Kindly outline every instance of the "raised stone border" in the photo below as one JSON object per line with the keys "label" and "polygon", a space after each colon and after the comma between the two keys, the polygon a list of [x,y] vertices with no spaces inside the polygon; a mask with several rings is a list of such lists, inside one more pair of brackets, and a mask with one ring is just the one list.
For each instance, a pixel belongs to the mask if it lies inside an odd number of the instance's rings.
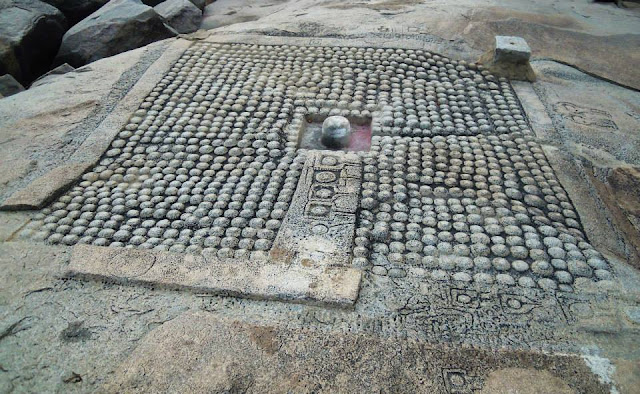
{"label": "raised stone border", "polygon": [[328,305],[340,307],[352,307],[357,299],[362,274],[358,269],[343,267],[327,267],[287,265],[260,260],[248,259],[240,261],[229,259],[219,259],[206,256],[187,255],[161,251],[149,251],[120,248],[75,245],[66,276],[83,279],[95,279],[124,284],[137,284],[174,289],[183,289],[203,293],[259,299],[271,299],[303,303]]}

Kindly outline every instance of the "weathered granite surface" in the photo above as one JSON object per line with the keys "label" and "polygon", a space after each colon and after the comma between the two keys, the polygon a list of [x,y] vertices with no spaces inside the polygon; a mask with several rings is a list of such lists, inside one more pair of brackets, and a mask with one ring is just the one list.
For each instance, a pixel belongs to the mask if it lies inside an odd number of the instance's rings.
{"label": "weathered granite surface", "polygon": [[110,0],[45,0],[43,1],[55,7],[63,13],[67,19],[70,27],[74,25],[97,10],[108,2]]}
{"label": "weathered granite surface", "polygon": [[[162,74],[184,50],[186,41],[176,41],[172,49],[167,49],[168,42],[160,42],[138,50],[96,62],[90,65],[62,75],[48,77],[49,82],[0,101],[0,200],[4,200],[47,173],[64,164],[94,162],[100,157],[112,139],[113,135],[130,117],[130,106],[138,103]],[[53,180],[42,179],[59,192],[64,191],[65,181],[53,184]]]}
{"label": "weathered granite surface", "polygon": [[486,393],[537,392],[530,386],[520,391],[527,379],[546,392],[563,393],[578,392],[605,393],[609,390],[595,378],[579,357],[571,356],[551,356],[540,353],[497,351],[491,352],[469,348],[434,347],[400,339],[388,339],[348,333],[327,335],[323,330],[289,330],[278,326],[245,324],[223,321],[208,313],[200,312],[182,316],[164,325],[147,336],[127,361],[120,366],[103,390],[107,392],[229,392],[238,391],[250,393],[273,392],[349,392],[372,391],[417,393],[466,393],[481,391],[484,379],[489,375]]}
{"label": "weathered granite surface", "polygon": [[75,70],[75,68],[66,63],[65,63],[53,69],[41,76],[31,84],[30,88],[43,84],[45,84],[51,81],[56,77],[67,73]]}
{"label": "weathered granite surface", "polygon": [[56,168],[35,180],[26,187],[13,194],[0,205],[0,209],[5,210],[13,210],[38,209],[42,208],[52,201],[63,190],[68,188],[87,170],[92,167],[93,162],[80,162],[82,163],[64,164]]}
{"label": "weathered granite surface", "polygon": [[24,87],[10,74],[6,74],[1,76],[0,77],[0,97],[7,97],[14,94],[18,93],[24,90]]}
{"label": "weathered granite surface", "polygon": [[[592,241],[600,248],[616,255],[634,266],[640,266],[640,249],[638,227],[637,169],[640,164],[640,158],[635,147],[640,145],[639,135],[636,131],[640,110],[640,98],[637,92],[611,85],[567,66],[547,61],[532,63],[541,80],[532,86],[542,102],[527,113],[532,118],[548,112],[545,119],[537,120],[538,127],[537,134],[550,151],[547,155],[558,163],[554,167],[565,169],[558,172],[563,183],[571,192]],[[547,129],[542,133],[538,133],[542,129]]]}
{"label": "weathered granite surface", "polygon": [[198,29],[202,15],[202,11],[189,0],[167,0],[154,7],[155,11],[166,20],[168,24],[180,33],[190,33],[196,31]]}

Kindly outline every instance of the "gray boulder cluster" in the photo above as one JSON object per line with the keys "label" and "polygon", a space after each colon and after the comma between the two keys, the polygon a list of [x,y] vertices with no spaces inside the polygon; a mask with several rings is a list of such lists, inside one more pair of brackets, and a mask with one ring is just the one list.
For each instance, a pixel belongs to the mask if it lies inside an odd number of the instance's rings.
{"label": "gray boulder cluster", "polygon": [[48,71],[52,60],[57,53],[58,47],[68,26],[65,16],[54,7],[36,0],[0,0],[0,75],[10,74],[19,82],[23,84],[30,82],[38,76]]}
{"label": "gray boulder cluster", "polygon": [[182,33],[191,33],[198,29],[206,0],[42,0],[0,0],[0,98],[15,93],[55,67],[65,65],[62,69],[69,70],[103,58],[140,47]]}

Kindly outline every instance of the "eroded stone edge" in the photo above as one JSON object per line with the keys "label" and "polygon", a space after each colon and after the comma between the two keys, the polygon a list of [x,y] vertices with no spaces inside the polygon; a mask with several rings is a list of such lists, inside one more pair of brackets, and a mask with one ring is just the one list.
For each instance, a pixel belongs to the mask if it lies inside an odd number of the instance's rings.
{"label": "eroded stone edge", "polygon": [[173,289],[182,289],[202,293],[257,299],[276,300],[310,304],[335,306],[345,308],[352,307],[357,300],[362,273],[355,268],[343,267],[306,267],[255,260],[218,259],[205,256],[187,255],[161,251],[153,251],[83,245],[76,245],[73,250],[71,261],[64,276],[80,279],[99,280],[123,284],[136,284]]}
{"label": "eroded stone edge", "polygon": [[0,210],[30,210],[41,209],[67,189],[82,176],[85,171],[95,165],[103,154],[107,150],[113,139],[126,124],[132,113],[132,108],[138,108],[140,103],[192,43],[191,41],[177,38],[164,52],[145,72],[113,110],[96,128],[85,140],[64,165],[60,166],[37,178],[25,187],[16,191],[0,205]]}

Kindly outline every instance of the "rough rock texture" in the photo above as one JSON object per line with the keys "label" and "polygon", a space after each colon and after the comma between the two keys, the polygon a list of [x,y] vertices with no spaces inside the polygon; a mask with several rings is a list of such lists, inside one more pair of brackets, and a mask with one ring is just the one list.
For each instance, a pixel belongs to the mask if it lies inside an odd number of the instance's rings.
{"label": "rough rock texture", "polygon": [[60,166],[54,169],[31,183],[28,187],[17,192],[12,195],[0,205],[0,209],[7,210],[38,209],[43,207],[57,196],[60,191],[69,187],[85,171],[91,167],[93,163],[88,162],[82,163],[72,163]]}
{"label": "rough rock texture", "polygon": [[[640,143],[640,137],[637,132],[640,109],[640,96],[637,92],[619,87],[585,74],[568,66],[548,61],[538,61],[533,63],[539,81],[533,85],[550,116],[551,127],[556,130],[541,138],[558,147],[558,152],[552,156],[559,159],[568,154],[572,156],[577,172],[561,180],[577,187],[590,187],[589,193],[599,195],[596,205],[590,206],[580,198],[578,206],[580,214],[586,218],[596,218],[595,212],[606,209],[607,215],[591,223],[585,223],[586,230],[597,246],[617,255],[635,266],[640,268],[640,250],[638,226],[638,202],[639,188],[637,168],[640,164],[640,154],[636,148]],[[585,209],[580,212],[581,205]]]}
{"label": "rough rock texture", "polygon": [[202,11],[189,0],[167,0],[154,7],[155,11],[166,20],[168,24],[180,33],[190,33],[196,31],[198,29],[202,15]]}
{"label": "rough rock texture", "polygon": [[203,10],[205,7],[207,3],[207,1],[205,0],[190,0],[193,4],[201,10]]}
{"label": "rough rock texture", "polygon": [[24,87],[17,81],[15,79],[11,74],[7,74],[0,76],[0,98],[9,96],[20,92],[24,90]]}
{"label": "rough rock texture", "polygon": [[268,12],[277,9],[278,1],[264,1],[256,2],[249,0],[219,0],[208,5],[204,8],[203,17],[201,25],[201,29],[213,29],[233,24],[254,21],[260,19],[261,16],[270,14]]}
{"label": "rough rock texture", "polygon": [[[435,128],[430,141],[416,135],[395,138],[374,136],[372,144],[363,154],[360,195],[352,250],[363,276],[359,297],[353,309],[332,308],[64,278],[73,249],[39,243],[33,238],[33,224],[46,219],[70,239],[89,227],[108,235],[114,224],[104,213],[141,202],[145,216],[163,211],[157,198],[163,184],[201,175],[195,170],[171,174],[175,160],[161,171],[141,160],[140,172],[166,175],[134,199],[129,188],[104,193],[114,182],[90,182],[40,212],[0,212],[0,392],[197,391],[417,392],[444,393],[552,391],[636,393],[640,355],[640,278],[620,217],[631,224],[638,164],[638,93],[590,76],[558,62],[532,61],[540,79],[535,83],[488,82],[469,103],[491,97],[496,86],[504,89],[482,118],[497,120],[508,110],[517,111],[512,121],[543,124],[519,141],[498,133],[441,136]],[[54,168],[64,166],[84,143],[92,149],[80,156],[103,163],[88,179],[108,178],[128,165],[128,179],[136,185],[135,162],[118,161],[118,150],[100,157],[109,145],[139,155],[145,150],[157,159],[153,138],[162,138],[165,148],[195,152],[202,133],[226,133],[202,145],[219,144],[211,163],[216,168],[180,191],[184,197],[214,176],[216,204],[188,196],[188,203],[231,216],[260,204],[264,220],[256,230],[235,220],[230,234],[273,236],[278,222],[267,218],[290,197],[302,190],[310,202],[311,223],[327,223],[327,211],[355,206],[348,199],[334,199],[349,171],[321,161],[313,166],[313,179],[299,190],[295,182],[309,167],[298,161],[283,169],[268,162],[237,172],[230,163],[257,150],[262,156],[275,149],[280,134],[238,144],[244,151],[225,146],[251,128],[264,130],[264,137],[283,124],[298,133],[302,126],[285,121],[292,113],[307,123],[304,113],[327,109],[324,105],[304,106],[317,83],[327,87],[327,99],[343,100],[337,89],[354,90],[374,112],[381,101],[389,103],[372,116],[373,130],[417,124],[437,121],[448,99],[452,116],[464,110],[466,90],[455,96],[442,80],[412,88],[413,64],[407,50],[441,52],[449,57],[434,74],[455,75],[448,60],[475,59],[490,46],[471,46],[478,29],[493,17],[519,25],[524,18],[537,25],[556,24],[555,34],[581,31],[597,45],[610,35],[627,34],[637,20],[626,11],[581,0],[569,2],[515,0],[487,12],[496,0],[421,2],[395,1],[254,1],[251,9],[265,12],[256,23],[228,26],[205,40],[233,43],[234,51],[213,41],[196,44],[157,69],[164,42],[96,62],[0,102],[0,194],[3,198]],[[442,195],[442,190],[415,189],[416,169],[425,171],[424,182],[449,183],[455,175],[496,192],[469,210],[504,215],[499,189],[515,182],[500,182],[500,176],[526,177],[528,191],[536,180],[567,191],[561,210],[581,223],[588,240],[555,237],[538,210],[530,226],[546,235],[512,236],[516,228],[504,226],[505,234],[488,239],[532,247],[540,260],[546,247],[555,256],[570,255],[567,264],[573,272],[589,272],[584,260],[597,267],[610,266],[609,280],[576,279],[570,292],[515,286],[497,274],[495,283],[464,283],[470,260],[462,258],[415,259],[416,243],[464,242],[464,223],[460,219],[447,231],[449,221],[465,214],[459,207],[477,199]],[[394,65],[407,64],[404,81],[348,75],[350,48],[361,46],[388,49]],[[306,60],[322,45],[342,57],[328,73],[309,65]],[[577,59],[584,65],[626,77],[637,71],[613,58],[609,71],[598,57]],[[438,219],[429,225],[400,231],[403,221],[422,212]],[[272,190],[267,198],[241,201],[249,177],[255,177],[254,191]],[[549,266],[528,259],[512,265],[511,274],[530,265],[541,275],[550,275]],[[167,230],[167,221],[146,216],[143,231],[158,234]],[[409,117],[427,108],[416,101],[421,94],[436,102],[425,119]],[[376,226],[374,243],[361,226],[366,221],[390,221],[388,228]],[[292,56],[270,68],[249,60],[254,58],[279,60],[285,52]],[[297,261],[281,250],[268,257],[285,266]],[[164,277],[185,278],[178,263],[166,265]],[[188,228],[173,242],[201,242]],[[215,233],[226,236],[227,215],[218,217]],[[418,191],[430,195],[408,207],[402,204]],[[393,248],[394,258],[411,257],[396,264],[378,255]],[[520,86],[525,84],[538,101],[532,108]],[[390,89],[377,100],[368,90],[383,85]],[[332,229],[313,225],[308,235],[331,234]],[[487,226],[493,230],[514,220],[504,216]],[[137,268],[116,258],[110,268]],[[302,151],[294,134],[285,146]],[[495,273],[485,259],[477,259],[483,269]],[[504,253],[498,248],[473,250],[482,253]],[[467,172],[480,170],[488,176],[469,177]],[[281,194],[268,180],[286,185]],[[97,205],[79,213],[80,203]],[[322,80],[335,72],[335,85]],[[571,40],[544,45],[571,46]],[[613,55],[627,47],[611,45]],[[616,205],[625,216],[610,215]],[[362,59],[379,54],[361,51]],[[292,212],[280,208],[275,218]],[[253,85],[243,94],[242,81]],[[364,258],[373,247],[378,256]],[[125,125],[132,132],[117,136]],[[303,79],[287,85],[292,75]],[[434,276],[433,263],[443,268]],[[349,226],[352,218],[339,215]]]}
{"label": "rough rock texture", "polygon": [[55,7],[63,13],[67,19],[70,27],[74,25],[106,4],[110,0],[42,0],[45,2]]}
{"label": "rough rock texture", "polygon": [[[639,232],[640,230],[640,195],[636,192],[640,190],[640,166],[621,166],[612,169],[609,173],[607,179],[610,189],[610,193],[612,193],[617,203],[621,209],[626,215],[628,219]],[[640,253],[640,248],[637,249]]]}
{"label": "rough rock texture", "polygon": [[[179,315],[190,308],[197,308],[202,298],[187,293],[167,292],[159,298],[148,299],[145,294],[148,289],[116,286],[117,292],[133,299],[146,300],[134,306],[118,302],[112,304],[109,300],[113,285],[98,285],[89,289],[85,283],[77,282],[80,286],[68,281],[57,279],[70,255],[70,250],[45,248],[19,242],[2,242],[0,257],[0,331],[2,338],[0,345],[0,362],[3,368],[0,372],[0,392],[40,392],[47,391],[70,392],[94,392],[104,380],[103,372],[114,368],[133,350],[138,339],[154,327]],[[2,232],[8,226],[4,215],[16,215],[2,212],[0,218]],[[20,299],[29,304],[23,315],[20,308],[15,302]],[[28,366],[36,363],[38,371],[30,371]],[[80,375],[81,379],[66,379],[74,374]],[[58,301],[50,302],[52,294]],[[46,339],[36,339],[43,334]],[[72,295],[77,289],[79,293]]]}
{"label": "rough rock texture", "polygon": [[[83,180],[57,201],[34,223],[40,239],[62,244],[91,243],[98,246],[153,248],[195,254],[210,249],[220,257],[246,257],[249,253],[269,250],[275,236],[274,256],[296,254],[313,265],[336,258],[348,264],[353,250],[353,263],[363,268],[371,261],[394,278],[407,276],[405,263],[423,265],[431,278],[481,283],[500,282],[504,285],[573,291],[573,282],[584,279],[611,280],[610,267],[587,241],[575,211],[532,134],[508,82],[488,75],[436,55],[419,53],[425,63],[447,64],[447,80],[469,76],[468,97],[461,90],[455,99],[461,107],[442,108],[442,117],[472,112],[464,100],[470,101],[478,118],[447,125],[426,120],[427,106],[417,106],[412,97],[405,97],[404,105],[384,106],[379,115],[385,137],[374,136],[370,151],[363,155],[295,150],[301,129],[296,126],[308,118],[298,113],[290,123],[282,121],[272,126],[270,134],[254,134],[252,126],[245,134],[227,140],[226,145],[248,146],[252,140],[265,140],[253,144],[270,148],[255,150],[229,149],[230,155],[244,153],[242,165],[233,157],[219,174],[209,169],[211,160],[225,160],[226,148],[214,148],[216,134],[202,132],[196,137],[186,130],[183,145],[161,135],[153,138],[144,119],[156,115],[164,99],[171,97],[175,85],[166,82],[187,74],[189,88],[174,91],[183,98],[166,102],[166,112],[172,111],[176,101],[203,110],[202,95],[190,96],[200,78],[235,81],[235,76],[212,66],[224,61],[226,69],[257,67],[265,77],[272,76],[267,57],[286,65],[282,75],[292,75],[291,84],[296,80],[293,60],[314,53],[321,64],[342,59],[363,69],[372,67],[379,57],[392,56],[395,64],[418,63],[411,60],[413,50],[360,48],[217,45],[198,43],[186,52],[173,71],[157,86],[167,93],[151,92],[97,166],[83,176]],[[504,193],[491,196],[483,182],[470,183],[472,174],[483,180],[485,160],[468,155],[465,179],[459,181],[453,170],[442,180],[418,175],[432,172],[430,144],[438,146],[433,160],[439,169],[457,169],[461,153],[446,154],[446,149],[472,151],[467,143],[487,152],[496,149],[504,167],[505,176],[494,170],[490,183],[505,185]],[[213,174],[222,182],[236,182],[229,174],[242,174],[241,168],[254,161],[253,166],[277,168],[279,176],[265,188],[250,186],[255,178],[247,173],[232,196],[209,185]],[[343,73],[337,66],[333,74],[317,80],[318,86],[334,86],[334,97],[344,97],[343,108],[351,101],[350,90],[339,90],[339,82],[353,78],[348,67]],[[369,108],[375,109],[377,93],[382,102],[389,84],[401,73],[401,68],[380,75],[379,91],[368,89]],[[466,216],[430,218],[425,212],[441,211],[448,194],[462,199],[451,199],[451,212],[472,211]],[[509,150],[517,167],[540,166],[540,176],[533,178],[525,172],[512,175],[504,150]],[[155,183],[166,163],[160,156],[179,169],[180,179]],[[479,205],[490,195],[502,209],[477,209],[469,196],[477,195]],[[145,201],[125,206],[121,197],[153,194],[153,203]],[[426,80],[440,81],[435,71],[416,73],[416,88]],[[304,104],[312,112],[332,111],[311,97]],[[534,232],[544,234],[546,242],[522,240],[520,234]],[[457,229],[455,237],[446,230],[438,237],[433,234],[420,235],[420,231],[433,231],[436,226],[441,229]],[[365,115],[369,110],[346,109],[334,112],[355,117]],[[179,123],[196,124],[199,116],[188,110]],[[226,102],[240,113],[247,103],[240,98]],[[385,172],[389,165],[387,155],[395,157],[393,179]],[[382,185],[393,182],[400,185],[404,178],[411,181],[407,189]],[[256,203],[240,204],[240,200],[268,200],[260,209]],[[420,203],[416,196],[433,194],[437,198]],[[97,191],[114,199],[84,197]],[[491,125],[483,113],[485,104],[494,121]],[[501,112],[494,109],[493,101],[505,103]],[[510,236],[508,247],[500,236],[503,231]],[[258,123],[263,112],[257,112],[250,124]],[[176,201],[194,201],[191,209]],[[452,223],[463,220],[481,228]],[[228,205],[221,202],[232,197],[238,201]],[[365,209],[358,213],[359,194]],[[212,93],[206,103],[220,101]],[[359,234],[356,246],[352,242],[354,231]],[[193,191],[181,185],[199,184]],[[487,88],[492,94],[477,98]],[[221,117],[227,113],[223,108],[215,112]],[[244,84],[248,93],[253,79]],[[286,110],[278,118],[289,119]],[[289,140],[283,148],[282,135]],[[200,152],[202,156],[179,153]],[[421,122],[414,118],[413,106]],[[497,220],[513,214],[513,219]],[[275,114],[277,102],[270,105]],[[210,66],[201,67],[205,58]],[[163,277],[154,275],[159,284]]]}
{"label": "rough rock texture", "polygon": [[[14,228],[10,242],[0,243],[0,330],[6,334],[0,347],[0,359],[5,370],[0,376],[0,386],[34,392],[45,390],[95,392],[112,376],[111,384],[131,386],[138,367],[126,373],[127,365],[136,364],[135,358],[153,367],[148,373],[137,377],[153,385],[189,386],[180,377],[191,376],[189,382],[216,387],[227,380],[217,373],[206,381],[200,381],[200,372],[166,375],[167,371],[148,349],[153,345],[157,353],[169,354],[174,347],[192,351],[179,370],[195,365],[209,366],[220,356],[233,363],[231,371],[255,371],[254,376],[276,373],[273,368],[282,359],[284,366],[300,365],[310,380],[343,377],[338,372],[357,368],[359,379],[327,384],[346,385],[366,384],[367,379],[378,385],[375,375],[379,370],[392,379],[414,384],[444,385],[445,371],[453,375],[451,381],[460,383],[459,375],[476,388],[493,369],[520,367],[544,370],[582,392],[601,388],[575,356],[545,356],[535,352],[499,352],[483,350],[471,351],[459,335],[472,328],[466,322],[448,314],[449,319],[436,319],[447,309],[439,308],[434,316],[427,317],[425,307],[443,297],[432,284],[425,286],[425,295],[401,288],[402,297],[396,300],[382,290],[385,278],[367,274],[365,294],[373,303],[358,302],[355,312],[274,302],[243,300],[185,292],[59,279],[71,256],[71,249],[19,241],[17,234],[25,219],[24,213],[0,212],[0,229]],[[577,327],[588,336],[575,344],[625,345],[618,357],[630,360],[638,347],[624,341],[637,339],[640,325],[626,324],[618,301],[593,314],[612,317],[603,323]],[[509,296],[527,303],[522,308],[502,317],[503,329],[497,332],[484,321],[477,328],[486,339],[507,334],[513,317],[527,317],[532,309],[541,309],[537,299]],[[208,311],[204,320],[186,315],[173,326],[162,326],[136,353],[132,353],[150,331],[187,311]],[[571,322],[593,315],[577,294],[567,309]],[[481,317],[473,310],[480,305],[455,303],[446,307],[461,318],[470,314],[474,321]],[[243,326],[254,332],[262,345],[278,351],[275,359],[263,359],[261,347],[245,336]],[[439,335],[429,344],[415,336],[423,331],[437,330]],[[555,332],[572,328],[565,322],[557,327],[548,313],[540,324],[553,326]],[[530,333],[540,327],[526,318],[521,324],[525,332]],[[512,347],[532,346],[525,335],[512,341]],[[392,316],[376,315],[386,308],[402,308],[403,312]],[[619,379],[632,379],[633,367],[621,370]],[[406,347],[423,349],[413,366],[412,351],[405,352]],[[321,330],[307,335],[299,330],[301,325]],[[186,339],[182,341],[174,334],[184,326]],[[219,320],[241,320],[230,328]],[[276,334],[274,341],[269,341],[268,327],[273,327]],[[416,367],[424,373],[402,377]],[[367,363],[357,363],[357,355],[366,355]],[[395,333],[396,328],[409,326],[411,330]],[[490,309],[500,308],[487,297],[484,302],[492,302]],[[461,301],[466,293],[454,290]],[[300,353],[291,349],[297,344],[303,349]],[[220,346],[199,345],[221,341]],[[632,303],[631,291],[623,296]],[[118,368],[130,355],[132,359]],[[402,285],[403,278],[393,280]],[[265,367],[255,370],[256,363]],[[347,363],[338,360],[346,356]]]}
{"label": "rough rock texture", "polygon": [[607,167],[586,161],[582,164],[587,171],[590,181],[599,193],[603,202],[611,213],[612,218],[627,244],[625,253],[630,263],[640,269],[640,172],[639,167],[626,165]]}
{"label": "rough rock texture", "polygon": [[320,330],[290,330],[275,326],[221,321],[212,314],[199,312],[185,314],[150,333],[139,345],[127,361],[118,368],[103,390],[108,393],[131,392],[236,392],[255,393],[278,392],[348,392],[465,393],[476,392],[482,388],[484,378],[489,374],[488,393],[522,392],[531,393],[540,391],[521,391],[523,377],[554,393],[586,392],[606,393],[607,389],[576,356],[550,356],[540,353],[514,352],[504,351],[495,353],[467,348],[434,347],[411,341],[385,339],[364,335],[335,333],[328,334]]}
{"label": "rough rock texture", "polygon": [[96,60],[140,47],[155,41],[170,37],[175,35],[175,31],[167,25],[163,19],[150,7],[143,4],[138,0],[111,0],[108,4],[98,10],[66,32],[63,38],[61,46],[55,60],[56,64],[68,63],[74,67],[78,67]]}
{"label": "rough rock texture", "polygon": [[489,374],[484,386],[480,392],[482,394],[498,394],[507,393],[530,394],[550,393],[561,394],[572,394],[576,392],[566,383],[546,370],[542,370],[521,368],[507,368],[495,370]]}
{"label": "rough rock texture", "polygon": [[57,51],[64,33],[67,27],[67,23],[63,14],[55,8],[38,0],[1,0],[0,5],[0,74],[10,74],[25,86],[37,77],[47,71]]}

